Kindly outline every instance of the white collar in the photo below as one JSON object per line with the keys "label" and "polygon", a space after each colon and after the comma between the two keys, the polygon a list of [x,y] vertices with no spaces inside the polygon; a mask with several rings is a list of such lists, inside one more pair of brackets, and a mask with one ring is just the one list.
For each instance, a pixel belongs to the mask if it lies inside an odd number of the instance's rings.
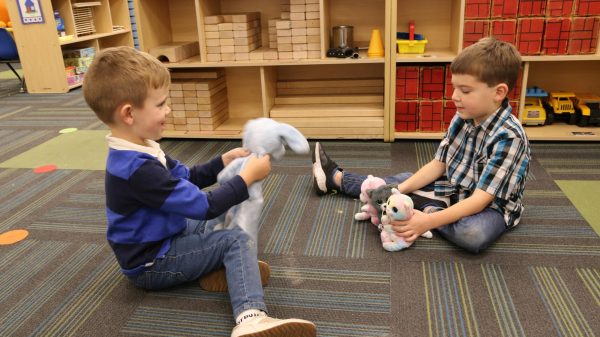
{"label": "white collar", "polygon": [[126,150],[135,151],[148,154],[156,158],[160,161],[163,166],[167,167],[165,154],[160,147],[158,143],[152,140],[146,139],[145,141],[148,146],[139,145],[128,141],[121,138],[114,137],[110,132],[106,137],[108,144],[109,148],[117,150]]}

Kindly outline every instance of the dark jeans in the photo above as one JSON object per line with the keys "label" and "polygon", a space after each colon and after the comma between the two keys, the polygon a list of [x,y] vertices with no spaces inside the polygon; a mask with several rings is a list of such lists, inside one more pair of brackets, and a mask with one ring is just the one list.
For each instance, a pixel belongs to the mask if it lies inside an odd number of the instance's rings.
{"label": "dark jeans", "polygon": [[172,239],[171,246],[165,257],[156,259],[153,265],[149,267],[140,275],[131,279],[135,285],[147,289],[162,289],[196,280],[200,277],[220,267],[225,267],[230,299],[235,318],[242,312],[249,309],[258,309],[266,312],[264,297],[257,260],[257,254],[255,246],[248,234],[238,228],[234,229],[211,231],[214,225],[211,221],[188,220],[187,229]]}
{"label": "dark jeans", "polygon": [[[478,253],[484,251],[506,231],[506,225],[502,214],[494,209],[489,207],[476,214],[462,218],[456,222],[437,228],[436,231],[447,240],[468,251],[474,253]],[[354,198],[359,198],[361,192],[360,188],[362,183],[368,176],[345,171],[342,171],[343,175],[341,190],[342,193]],[[398,184],[404,181],[410,177],[413,173],[408,172],[382,178],[389,184]],[[433,183],[421,189],[424,191],[433,191]],[[423,204],[420,208],[421,211],[429,205]]]}

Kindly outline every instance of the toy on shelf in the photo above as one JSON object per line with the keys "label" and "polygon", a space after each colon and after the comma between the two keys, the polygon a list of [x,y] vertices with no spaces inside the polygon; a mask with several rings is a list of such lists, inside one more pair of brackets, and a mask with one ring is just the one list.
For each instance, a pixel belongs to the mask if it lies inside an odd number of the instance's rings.
{"label": "toy on shelf", "polygon": [[368,56],[371,57],[383,57],[384,55],[384,49],[380,30],[378,29],[373,29],[372,32],[369,46],[368,51]]}
{"label": "toy on shelf", "polygon": [[573,100],[575,98],[575,94],[571,92],[555,91],[557,92],[551,92],[545,106],[547,117],[546,124],[552,124],[556,118],[566,119],[568,124],[576,124],[577,118],[574,107]]}
{"label": "toy on shelf", "polygon": [[576,115],[579,122],[578,123],[579,126],[584,127],[592,124],[596,125],[600,125],[600,96],[595,94],[589,93],[578,93],[574,99]]}
{"label": "toy on shelf", "polygon": [[409,32],[397,32],[397,39],[398,53],[403,54],[423,54],[425,51],[425,47],[428,41],[420,34],[415,34],[415,26],[414,21],[409,21]]}
{"label": "toy on shelf", "polygon": [[547,117],[543,102],[548,96],[548,93],[544,90],[540,88],[536,87],[532,87],[527,89],[526,93],[525,104],[523,112],[521,116],[521,123],[524,125],[538,125],[551,124],[552,120],[550,123],[547,123]]}
{"label": "toy on shelf", "polygon": [[12,26],[8,12],[7,6],[5,0],[0,0],[0,28],[11,28]]}

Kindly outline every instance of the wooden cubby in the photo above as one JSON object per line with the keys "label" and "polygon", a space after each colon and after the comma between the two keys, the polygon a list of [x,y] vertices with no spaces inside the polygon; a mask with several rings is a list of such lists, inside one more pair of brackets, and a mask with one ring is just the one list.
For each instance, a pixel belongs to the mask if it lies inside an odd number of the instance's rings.
{"label": "wooden cubby", "polygon": [[[96,33],[83,35],[77,33],[73,11],[73,6],[79,1],[71,0],[40,0],[44,20],[43,24],[23,24],[20,19],[19,10],[15,1],[7,2],[10,15],[13,19],[14,34],[25,79],[28,93],[63,93],[81,86],[81,83],[68,86],[62,52],[63,50],[90,47],[95,47],[97,52],[103,48],[118,46],[122,45],[133,46],[133,41],[127,0],[99,0],[99,5],[93,7],[93,17]],[[53,12],[58,10],[65,23],[66,34],[73,37],[69,39],[59,39]],[[112,29],[118,25],[123,29]]]}

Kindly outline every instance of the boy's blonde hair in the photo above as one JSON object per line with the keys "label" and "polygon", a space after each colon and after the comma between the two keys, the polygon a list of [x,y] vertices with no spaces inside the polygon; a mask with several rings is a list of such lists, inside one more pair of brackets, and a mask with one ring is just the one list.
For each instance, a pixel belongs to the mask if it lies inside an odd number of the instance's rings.
{"label": "boy's blonde hair", "polygon": [[131,47],[122,47],[106,48],[96,55],[85,76],[83,86],[83,92],[85,100],[101,121],[111,125],[114,121],[114,114],[121,105],[128,103],[136,107],[142,107],[150,89],[158,89],[168,87],[170,83],[169,71],[160,61],[146,53],[138,51]]}
{"label": "boy's blonde hair", "polygon": [[481,39],[476,43],[465,48],[454,60],[451,65],[451,72],[454,74],[467,74],[475,77],[480,81],[485,83],[491,87],[501,83],[507,84],[510,91],[515,86],[519,73],[522,60],[518,51],[512,44],[498,40],[493,37],[487,37]]}

